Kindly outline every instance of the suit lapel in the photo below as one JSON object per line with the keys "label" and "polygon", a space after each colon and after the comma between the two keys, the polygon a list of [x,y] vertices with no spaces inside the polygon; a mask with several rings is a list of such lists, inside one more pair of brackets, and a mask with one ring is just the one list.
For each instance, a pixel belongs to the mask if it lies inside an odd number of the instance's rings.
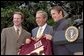
{"label": "suit lapel", "polygon": [[36,36],[39,28],[37,26],[35,33],[34,32],[35,36]]}
{"label": "suit lapel", "polygon": [[[48,24],[44,30],[43,34],[45,34],[48,30]],[[35,33],[34,32],[35,36],[36,36],[39,28],[37,26]]]}
{"label": "suit lapel", "polygon": [[13,34],[13,38],[14,36],[17,41],[18,39],[17,35],[14,28],[15,27],[11,27],[11,33]]}
{"label": "suit lapel", "polygon": [[44,30],[43,35],[44,33],[45,35],[48,30],[48,25],[47,25]]}
{"label": "suit lapel", "polygon": [[21,34],[19,36],[18,40],[22,39],[24,36],[24,29],[22,28]]}
{"label": "suit lapel", "polygon": [[15,31],[14,27],[12,27],[12,32],[14,35],[17,41],[25,35],[23,35],[24,31],[23,30],[25,29],[22,29],[21,33],[19,37],[19,39],[16,32]]}

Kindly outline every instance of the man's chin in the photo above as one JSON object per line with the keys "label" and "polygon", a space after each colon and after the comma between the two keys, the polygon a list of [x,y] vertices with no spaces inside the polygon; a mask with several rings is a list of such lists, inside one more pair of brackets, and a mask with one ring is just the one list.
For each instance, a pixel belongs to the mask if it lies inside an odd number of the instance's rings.
{"label": "man's chin", "polygon": [[55,23],[57,20],[54,20]]}
{"label": "man's chin", "polygon": [[38,24],[38,26],[43,26],[40,24]]}
{"label": "man's chin", "polygon": [[20,26],[20,24],[15,24],[15,26]]}

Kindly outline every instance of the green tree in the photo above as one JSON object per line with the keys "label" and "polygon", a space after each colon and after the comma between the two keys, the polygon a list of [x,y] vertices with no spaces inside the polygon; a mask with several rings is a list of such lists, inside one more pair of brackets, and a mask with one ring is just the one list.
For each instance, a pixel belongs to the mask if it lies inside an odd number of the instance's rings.
{"label": "green tree", "polygon": [[23,24],[25,27],[24,28],[29,31],[31,32],[32,29],[37,26],[36,22],[35,21],[35,15],[36,11],[41,9],[42,10],[46,11],[47,12],[49,16],[48,15],[49,20],[48,18],[48,24],[50,25],[54,25],[54,23],[52,19],[51,20],[50,12],[49,11],[51,7],[55,5],[59,5],[62,6],[66,13],[69,14],[69,18],[73,18],[73,20],[72,21],[76,19],[82,18],[83,17],[82,13],[83,15],[83,1],[1,1],[1,29],[2,29],[9,26],[13,25],[12,22],[12,13],[15,11],[22,11],[25,15],[25,19],[23,23]]}

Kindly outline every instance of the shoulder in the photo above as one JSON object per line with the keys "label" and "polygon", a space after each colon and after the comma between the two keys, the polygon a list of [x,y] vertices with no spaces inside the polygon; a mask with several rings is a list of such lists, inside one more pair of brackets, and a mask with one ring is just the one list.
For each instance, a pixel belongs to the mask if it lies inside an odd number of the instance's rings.
{"label": "shoulder", "polygon": [[72,22],[68,19],[65,19],[63,23],[60,24],[62,25],[60,25],[62,29],[66,29],[70,26],[70,22]]}
{"label": "shoulder", "polygon": [[6,27],[8,28],[3,28],[1,34],[7,34],[11,31],[12,27]]}
{"label": "shoulder", "polygon": [[2,32],[4,31],[7,31],[13,28],[11,27],[6,27],[8,28],[4,28],[3,27]]}
{"label": "shoulder", "polygon": [[53,27],[49,25],[48,25],[45,27],[52,29],[53,29]]}
{"label": "shoulder", "polygon": [[37,27],[33,29],[31,30],[34,31],[38,29],[38,27]]}
{"label": "shoulder", "polygon": [[64,25],[69,25],[70,24],[70,20],[68,19],[64,19],[61,24],[61,25],[66,26]]}
{"label": "shoulder", "polygon": [[53,31],[53,27],[49,25],[48,26],[47,24],[46,29],[51,32]]}
{"label": "shoulder", "polygon": [[68,23],[69,22],[68,19],[64,19],[63,22],[64,23]]}
{"label": "shoulder", "polygon": [[23,28],[23,32],[29,35],[31,35],[31,33],[24,29]]}

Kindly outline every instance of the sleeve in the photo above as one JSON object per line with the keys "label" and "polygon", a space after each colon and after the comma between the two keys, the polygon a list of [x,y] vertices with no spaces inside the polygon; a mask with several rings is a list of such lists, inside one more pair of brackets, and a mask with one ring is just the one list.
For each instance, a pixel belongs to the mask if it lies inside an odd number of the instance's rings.
{"label": "sleeve", "polygon": [[51,26],[51,31],[50,32],[52,33],[50,33],[53,37],[53,28]]}
{"label": "sleeve", "polygon": [[32,28],[31,35],[32,33],[32,37],[36,37],[38,29],[38,27],[37,27],[33,29]]}
{"label": "sleeve", "polygon": [[31,37],[31,33],[29,32],[27,32],[28,39],[29,38]]}
{"label": "sleeve", "polygon": [[5,30],[6,29],[3,29],[1,35],[1,55],[4,55],[5,53],[6,41]]}
{"label": "sleeve", "polygon": [[36,29],[33,29],[31,33],[32,33],[32,37],[35,37],[34,34],[35,36],[34,31]]}
{"label": "sleeve", "polygon": [[31,32],[31,33],[33,37],[33,29]]}

